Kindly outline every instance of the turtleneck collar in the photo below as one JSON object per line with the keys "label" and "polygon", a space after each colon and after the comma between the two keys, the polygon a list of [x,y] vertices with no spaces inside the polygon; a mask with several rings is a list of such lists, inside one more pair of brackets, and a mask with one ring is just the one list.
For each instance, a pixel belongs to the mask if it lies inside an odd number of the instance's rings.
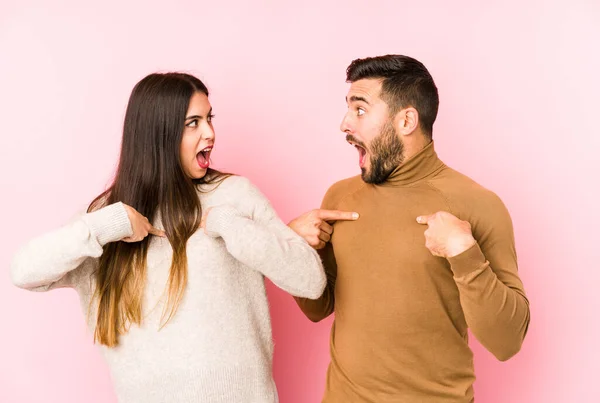
{"label": "turtleneck collar", "polygon": [[386,181],[380,186],[405,186],[417,182],[426,178],[446,165],[438,158],[434,148],[434,142],[432,141],[416,154],[399,165],[390,175]]}

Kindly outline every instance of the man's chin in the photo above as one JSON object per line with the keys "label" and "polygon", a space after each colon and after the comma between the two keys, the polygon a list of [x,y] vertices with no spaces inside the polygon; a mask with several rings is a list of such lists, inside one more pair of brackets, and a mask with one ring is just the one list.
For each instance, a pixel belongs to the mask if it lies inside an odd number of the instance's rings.
{"label": "man's chin", "polygon": [[365,167],[362,167],[361,170],[361,179],[366,183],[370,184],[374,183],[374,179],[371,174]]}
{"label": "man's chin", "polygon": [[386,182],[391,174],[393,170],[388,170],[390,171],[384,172],[378,171],[374,172],[363,167],[361,170],[361,177],[364,182],[370,184],[376,185],[380,185]]}

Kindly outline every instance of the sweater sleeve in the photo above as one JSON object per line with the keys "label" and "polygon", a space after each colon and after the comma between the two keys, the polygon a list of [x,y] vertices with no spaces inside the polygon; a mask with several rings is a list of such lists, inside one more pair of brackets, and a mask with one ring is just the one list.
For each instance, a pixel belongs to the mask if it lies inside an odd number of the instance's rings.
{"label": "sweater sleeve", "polygon": [[[297,304],[308,319],[314,322],[318,322],[328,317],[334,312],[335,304],[335,286],[337,275],[337,266],[332,241],[326,244],[324,248],[318,251],[322,261],[327,280],[325,288],[320,297],[316,299],[300,298],[295,298]],[[321,205],[321,209],[337,209],[335,201],[334,192],[333,187],[328,190]]]}
{"label": "sweater sleeve", "polygon": [[11,279],[16,286],[33,291],[44,291],[61,287],[73,287],[76,276],[72,275],[89,259],[94,259],[101,256],[105,244],[119,240],[132,234],[131,224],[123,204],[119,202],[90,213],[84,214],[66,226],[32,239],[18,250],[12,261],[11,268]]}
{"label": "sweater sleeve", "polygon": [[314,322],[318,322],[328,317],[334,312],[335,302],[334,292],[337,273],[337,267],[331,243],[327,243],[325,247],[318,251],[323,263],[327,281],[324,291],[319,298],[314,299],[295,297],[297,304],[308,319]]}
{"label": "sweater sleeve", "polygon": [[519,277],[512,222],[508,212],[499,198],[494,195],[486,205],[486,209],[470,220],[473,228],[473,233],[477,243],[469,249],[461,254],[448,259],[460,294],[460,300],[467,324],[475,336],[487,350],[504,362],[516,354],[520,349],[528,328],[530,320],[529,302],[526,297],[523,285]]}
{"label": "sweater sleeve", "polygon": [[246,266],[263,274],[281,289],[295,296],[310,298],[319,298],[325,285],[325,277],[319,256],[302,238],[282,222],[266,197],[246,179],[237,177],[237,181],[241,182],[239,189],[244,193],[239,195],[245,205],[250,205],[252,212],[247,215],[231,205],[220,205],[211,209],[206,220],[206,231],[209,236],[222,238],[229,253]]}

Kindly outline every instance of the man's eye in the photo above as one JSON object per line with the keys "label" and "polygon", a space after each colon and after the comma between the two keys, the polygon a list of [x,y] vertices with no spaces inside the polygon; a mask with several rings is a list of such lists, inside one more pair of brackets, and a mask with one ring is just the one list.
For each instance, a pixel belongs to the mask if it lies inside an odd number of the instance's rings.
{"label": "man's eye", "polygon": [[362,116],[365,112],[365,110],[361,108],[358,108],[357,110],[357,114],[358,116]]}

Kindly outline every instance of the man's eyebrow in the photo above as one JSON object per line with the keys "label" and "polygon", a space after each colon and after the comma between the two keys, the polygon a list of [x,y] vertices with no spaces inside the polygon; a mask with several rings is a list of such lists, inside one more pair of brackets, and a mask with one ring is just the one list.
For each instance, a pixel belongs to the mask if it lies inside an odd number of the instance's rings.
{"label": "man's eyebrow", "polygon": [[[367,104],[367,105],[371,105],[370,104],[367,100],[367,99],[361,96],[358,96],[354,95],[350,97],[349,102],[363,102]],[[348,103],[348,98],[346,98],[346,102]]]}

